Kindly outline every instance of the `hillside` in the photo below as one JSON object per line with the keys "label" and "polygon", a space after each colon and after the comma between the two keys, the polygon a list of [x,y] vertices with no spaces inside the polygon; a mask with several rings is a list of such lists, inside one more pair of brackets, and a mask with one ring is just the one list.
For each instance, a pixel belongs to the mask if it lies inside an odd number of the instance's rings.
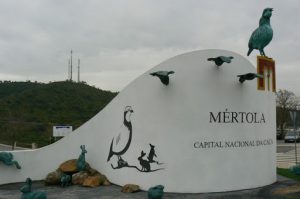
{"label": "hillside", "polygon": [[53,125],[72,125],[74,130],[75,129],[80,126],[96,114],[110,102],[116,94],[116,93],[101,90],[83,83],[77,83],[66,81],[62,82],[56,82],[47,84],[24,82],[0,82],[0,143],[4,143],[11,144],[14,140],[24,145],[35,142],[40,146],[48,145],[51,142],[52,130]]}
{"label": "hillside", "polygon": [[42,83],[32,82],[29,81],[25,82],[18,82],[4,81],[0,81],[0,99],[16,93],[23,92],[23,91],[32,89],[37,88],[43,85]]}

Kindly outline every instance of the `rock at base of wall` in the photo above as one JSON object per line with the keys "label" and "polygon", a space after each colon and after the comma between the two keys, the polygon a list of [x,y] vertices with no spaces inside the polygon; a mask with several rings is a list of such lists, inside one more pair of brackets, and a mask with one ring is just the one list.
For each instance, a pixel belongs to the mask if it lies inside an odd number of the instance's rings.
{"label": "rock at base of wall", "polygon": [[104,186],[110,186],[112,184],[110,182],[106,177],[105,175],[105,181],[103,183]]}
{"label": "rock at base of wall", "polygon": [[89,174],[87,171],[81,171],[72,175],[72,184],[78,185],[82,185],[86,178],[88,178]]}
{"label": "rock at base of wall", "polygon": [[84,186],[91,187],[95,187],[100,186],[102,182],[101,183],[101,179],[100,175],[97,175],[93,176],[88,176],[84,181],[82,185]]}
{"label": "rock at base of wall", "polygon": [[122,187],[122,192],[125,193],[132,193],[140,191],[140,187],[137,185],[131,184],[127,184]]}
{"label": "rock at base of wall", "polygon": [[45,184],[48,185],[56,185],[60,184],[60,180],[63,173],[58,169],[57,170],[48,174],[45,179]]}
{"label": "rock at base of wall", "polygon": [[78,172],[77,167],[77,159],[73,159],[66,161],[62,163],[59,167],[60,170],[65,173],[74,173]]}
{"label": "rock at base of wall", "polygon": [[72,174],[72,184],[79,185],[81,185],[89,187],[94,187],[102,185],[106,186],[111,185],[111,184],[105,175],[103,175],[95,169],[91,168],[89,164],[87,162],[86,165],[86,169],[87,170],[78,172],[77,169],[76,162],[77,164],[77,159],[72,159],[62,163],[57,170],[48,174],[45,180],[46,185],[57,185],[61,184],[61,178],[64,174],[68,174],[68,175]]}

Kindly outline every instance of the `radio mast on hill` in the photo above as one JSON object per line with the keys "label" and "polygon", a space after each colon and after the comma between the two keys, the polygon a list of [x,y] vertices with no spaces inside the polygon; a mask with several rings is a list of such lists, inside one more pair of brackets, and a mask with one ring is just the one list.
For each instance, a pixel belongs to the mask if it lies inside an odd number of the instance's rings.
{"label": "radio mast on hill", "polygon": [[78,84],[80,81],[80,59],[78,59]]}
{"label": "radio mast on hill", "polygon": [[71,53],[70,66],[70,81],[72,81],[72,51],[71,49]]}
{"label": "radio mast on hill", "polygon": [[70,59],[68,59],[68,75],[67,80],[71,79],[70,78]]}
{"label": "radio mast on hill", "polygon": [[[73,81],[73,76],[72,78],[73,70],[73,50],[70,51],[71,54],[70,59],[68,61],[68,80]],[[78,68],[77,81],[80,82],[80,59],[78,59]],[[76,80],[76,77],[75,78]]]}

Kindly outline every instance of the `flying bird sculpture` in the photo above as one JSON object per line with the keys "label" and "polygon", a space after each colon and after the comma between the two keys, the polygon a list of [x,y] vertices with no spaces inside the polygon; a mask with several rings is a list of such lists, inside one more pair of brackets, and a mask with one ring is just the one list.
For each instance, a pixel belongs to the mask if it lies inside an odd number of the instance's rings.
{"label": "flying bird sculpture", "polygon": [[231,60],[235,57],[229,56],[230,57],[223,56],[219,56],[214,58],[209,58],[206,60],[211,61],[216,62],[214,63],[218,66],[222,66],[221,65],[226,62],[227,63],[231,63]]}
{"label": "flying bird sculpture", "polygon": [[242,75],[238,75],[236,76],[240,78],[239,79],[240,83],[242,83],[246,80],[253,80],[255,78],[263,78],[263,75],[254,73],[247,73]]}
{"label": "flying bird sculpture", "polygon": [[164,85],[168,85],[169,83],[169,76],[170,74],[174,74],[176,72],[172,71],[159,71],[151,73],[150,74],[150,75],[155,76],[157,76],[161,81]]}
{"label": "flying bird sculpture", "polygon": [[248,57],[253,50],[254,49],[256,49],[260,51],[261,56],[266,56],[264,50],[265,47],[269,44],[273,37],[273,32],[272,28],[270,24],[270,19],[272,15],[273,8],[265,8],[263,12],[259,22],[259,26],[252,34],[249,40],[248,45],[249,49],[247,55]]}

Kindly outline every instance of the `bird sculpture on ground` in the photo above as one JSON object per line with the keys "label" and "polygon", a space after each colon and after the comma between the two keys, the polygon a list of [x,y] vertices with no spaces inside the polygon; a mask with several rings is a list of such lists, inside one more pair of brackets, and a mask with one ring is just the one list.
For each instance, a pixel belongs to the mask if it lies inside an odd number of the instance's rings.
{"label": "bird sculpture on ground", "polygon": [[23,187],[22,186],[20,190],[22,193],[21,199],[47,199],[47,196],[45,192],[41,191],[32,191],[31,186],[32,188],[32,180],[29,178],[26,179],[26,183]]}
{"label": "bird sculpture on ground", "polygon": [[172,71],[159,71],[151,73],[150,74],[150,75],[155,76],[157,76],[161,81],[164,85],[168,85],[169,83],[169,76],[170,74],[174,74],[176,72]]}
{"label": "bird sculpture on ground", "polygon": [[158,186],[151,187],[148,191],[148,199],[162,199],[163,195],[164,186],[162,185],[156,185]]}
{"label": "bird sculpture on ground", "polygon": [[236,76],[240,78],[239,79],[240,83],[242,83],[246,80],[253,80],[255,78],[263,78],[263,75],[254,73],[247,73],[242,75],[238,75]]}
{"label": "bird sculpture on ground", "polygon": [[221,66],[224,62],[229,63],[231,63],[231,60],[235,57],[229,56],[230,57],[223,56],[219,56],[214,58],[209,58],[206,60],[211,61],[216,62],[214,63],[218,66]]}
{"label": "bird sculpture on ground", "polygon": [[[129,147],[131,143],[132,137],[132,132],[131,115],[133,112],[132,107],[130,106],[126,106],[124,112],[124,116],[123,123],[120,129],[119,135],[112,139],[110,147],[110,149],[107,161],[108,162],[115,154],[118,158],[118,166],[120,167],[127,163],[121,158],[121,155],[125,154]],[[116,141],[115,139],[116,137]]]}
{"label": "bird sculpture on ground", "polygon": [[249,49],[247,55],[248,57],[253,50],[254,49],[256,49],[260,51],[261,56],[266,56],[264,50],[265,47],[269,44],[273,37],[273,32],[272,28],[270,24],[270,19],[272,15],[273,8],[265,8],[263,12],[259,22],[259,26],[252,34],[249,40],[248,45]]}

